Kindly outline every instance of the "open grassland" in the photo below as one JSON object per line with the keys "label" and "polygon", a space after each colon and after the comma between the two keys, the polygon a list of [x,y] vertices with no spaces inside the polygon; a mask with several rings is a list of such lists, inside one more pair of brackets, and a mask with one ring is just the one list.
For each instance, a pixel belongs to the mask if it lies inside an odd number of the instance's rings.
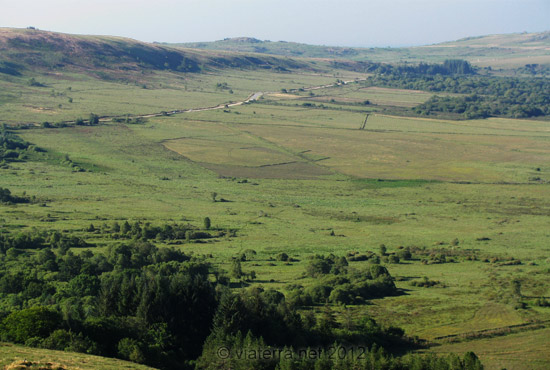
{"label": "open grassland", "polygon": [[550,329],[538,330],[518,333],[500,337],[474,340],[467,342],[451,344],[446,344],[433,348],[436,353],[447,353],[456,351],[460,352],[472,350],[478,355],[488,370],[499,370],[505,368],[509,370],[525,369],[542,370],[547,369],[550,361],[550,354],[548,350],[548,339],[550,335]]}
{"label": "open grassland", "polygon": [[8,370],[23,369],[35,369],[52,370],[56,369],[71,370],[90,370],[94,369],[116,370],[120,369],[139,370],[154,369],[146,366],[121,360],[83,354],[79,353],[47,350],[26,347],[5,343],[0,343],[0,368]]}
{"label": "open grassland", "polygon": [[[264,151],[278,147],[281,154],[293,153],[297,160],[305,159],[334,171],[351,176],[365,178],[406,179],[424,179],[460,182],[505,183],[537,183],[544,179],[541,175],[542,169],[549,160],[548,141],[550,137],[550,126],[544,122],[495,119],[472,121],[456,121],[389,116],[378,114],[370,115],[363,130],[359,130],[365,119],[366,111],[360,112],[313,108],[306,106],[270,106],[265,99],[256,103],[224,112],[218,111],[188,115],[182,118],[202,120],[205,125],[222,122],[246,136],[234,136],[234,140],[241,137],[241,144],[234,141],[231,148],[219,144],[212,154],[222,151],[229,157],[231,149],[248,147],[251,135],[263,141]],[[203,155],[195,157],[198,162],[210,162],[203,157],[208,153],[196,149],[211,144],[192,143],[192,136],[182,139],[176,151],[185,156],[192,156],[199,152]],[[240,163],[246,165],[255,165],[251,157]],[[226,158],[225,164],[236,164]]]}
{"label": "open grassland", "polygon": [[[315,101],[327,103],[353,103],[360,104],[367,101],[373,104],[385,106],[385,105],[403,107],[412,107],[425,102],[433,95],[428,92],[413,90],[406,90],[377,87],[367,87],[357,86],[344,88],[327,89],[314,93],[313,96],[302,93],[305,98],[310,101]],[[278,97],[285,97],[283,95]]]}
{"label": "open grassland", "polygon": [[[31,86],[30,77],[11,77],[0,80],[0,114],[4,123],[11,124],[73,121],[80,117],[86,119],[91,112],[101,116],[143,115],[179,109],[188,109],[198,107],[209,107],[243,100],[251,93],[257,91],[277,91],[284,87],[297,89],[309,86],[334,82],[335,77],[316,74],[297,74],[253,71],[213,72],[206,74],[180,74],[167,71],[146,71],[141,79],[134,76],[130,79],[124,74],[101,79],[94,75],[72,72],[61,72],[45,74],[34,77],[35,83],[42,86]],[[360,76],[350,72],[349,76]]]}
{"label": "open grassland", "polygon": [[[408,246],[415,250],[412,260],[386,265],[404,294],[372,301],[372,305],[351,307],[356,316],[371,315],[384,324],[402,326],[407,334],[429,340],[550,319],[550,308],[534,307],[533,298],[550,296],[549,277],[550,158],[548,122],[496,119],[469,121],[453,121],[370,115],[364,130],[359,130],[370,107],[338,105],[337,99],[372,99],[372,90],[357,90],[353,86],[319,90],[315,95],[335,100],[334,108],[311,108],[288,94],[261,99],[256,103],[224,109],[153,118],[144,124],[107,123],[97,126],[17,131],[21,137],[48,151],[42,161],[14,162],[1,171],[0,187],[8,187],[14,193],[37,197],[37,203],[0,206],[0,226],[12,232],[34,228],[66,230],[85,237],[102,249],[117,241],[84,230],[92,223],[97,226],[126,220],[150,222],[154,225],[185,221],[199,226],[207,215],[216,229],[237,229],[236,236],[215,238],[205,242],[174,245],[189,253],[204,255],[213,264],[228,269],[232,258],[251,248],[258,253],[243,265],[244,272],[255,271],[258,277],[252,284],[285,290],[289,284],[311,285],[315,280],[303,275],[310,255],[319,254],[378,251],[381,243],[393,254]],[[185,89],[174,90],[172,98],[153,99],[152,89],[125,88],[98,114],[147,113],[168,108],[202,107],[242,99],[255,91],[277,91],[330,82],[334,77],[281,74],[251,74],[252,82],[239,73],[188,77],[195,90],[208,85],[210,99],[185,100]],[[545,330],[533,332],[534,336],[522,333],[432,348],[441,352],[475,350],[490,364],[526,369],[549,364],[548,354],[532,352],[529,341],[536,337],[536,349],[550,344]],[[157,106],[124,106],[122,101],[132,101],[135,90]],[[512,289],[514,279],[519,280],[527,306],[519,310]],[[418,96],[383,90],[384,99],[413,102]],[[64,154],[88,171],[76,172],[57,160]],[[490,352],[500,346],[517,346],[518,357]],[[441,283],[429,288],[412,285],[425,277]],[[217,82],[226,82],[235,92],[216,91]],[[280,252],[287,253],[293,261],[275,260]],[[42,112],[27,117],[36,122],[44,120]],[[299,106],[274,105],[282,100]],[[368,262],[349,262],[352,269]],[[103,101],[100,85],[95,100]],[[443,253],[448,260],[434,262]],[[296,93],[300,100],[309,94]]]}

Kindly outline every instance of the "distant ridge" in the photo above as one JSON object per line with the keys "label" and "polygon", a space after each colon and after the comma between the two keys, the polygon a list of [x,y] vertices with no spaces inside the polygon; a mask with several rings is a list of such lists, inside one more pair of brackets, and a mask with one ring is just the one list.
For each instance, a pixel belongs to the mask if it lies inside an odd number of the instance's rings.
{"label": "distant ridge", "polygon": [[520,47],[543,48],[550,48],[550,31],[543,31],[545,32],[531,33],[524,32],[522,33],[500,34],[495,34],[467,37],[456,40],[433,45],[433,46],[442,45],[467,45],[473,47],[485,47],[489,46],[502,48],[507,47]]}
{"label": "distant ridge", "polygon": [[307,62],[272,56],[248,55],[240,52],[232,53],[216,51],[207,51],[168,47],[158,44],[147,43],[121,37],[105,36],[83,36],[31,29],[0,28],[0,72],[15,75],[26,69],[35,69],[39,68],[56,69],[100,70],[137,71],[146,69],[196,73],[205,70],[228,68],[285,70],[312,67]]}
{"label": "distant ridge", "polygon": [[[544,64],[550,64],[550,31],[535,33],[517,33],[476,36],[425,46],[397,48],[362,48],[310,45],[293,42],[279,41],[263,41],[250,37],[229,38],[212,42],[169,44],[162,45],[208,50],[242,52],[246,52],[294,57],[333,59],[347,59],[357,61],[388,62],[408,62],[417,63],[421,61],[432,62],[440,62],[448,58],[459,58],[468,60],[474,64],[500,66],[521,66],[530,62]],[[526,58],[534,58],[531,62]],[[503,62],[504,57],[507,61]]]}

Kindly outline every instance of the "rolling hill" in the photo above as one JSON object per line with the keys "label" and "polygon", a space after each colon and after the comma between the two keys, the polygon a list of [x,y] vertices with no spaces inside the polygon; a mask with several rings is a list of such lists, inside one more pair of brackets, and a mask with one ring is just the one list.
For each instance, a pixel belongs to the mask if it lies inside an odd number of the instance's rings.
{"label": "rolling hill", "polygon": [[16,76],[21,75],[24,70],[41,68],[51,70],[67,69],[72,70],[117,70],[123,72],[140,71],[144,69],[165,70],[180,72],[199,72],[205,70],[225,68],[285,70],[303,68],[309,69],[313,66],[307,62],[273,56],[249,55],[241,53],[216,52],[175,48],[141,42],[127,38],[104,36],[88,36],[74,35],[30,29],[20,29],[0,28],[0,73]]}
{"label": "rolling hill", "polygon": [[467,60],[480,66],[507,67],[516,67],[531,63],[544,64],[550,64],[550,31],[540,33],[524,33],[492,35],[465,38],[460,40],[425,46],[396,48],[362,48],[319,46],[281,41],[263,41],[248,37],[232,38],[211,42],[170,44],[174,46],[208,50],[225,50],[237,52],[249,52],[292,57],[297,57],[339,59],[349,59],[357,61],[392,62],[417,62],[421,61],[438,62],[450,58],[459,58]]}

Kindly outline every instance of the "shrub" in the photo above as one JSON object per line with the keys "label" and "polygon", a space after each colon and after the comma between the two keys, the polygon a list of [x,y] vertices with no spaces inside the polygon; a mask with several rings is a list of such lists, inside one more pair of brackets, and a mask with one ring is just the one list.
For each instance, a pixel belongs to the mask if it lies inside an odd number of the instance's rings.
{"label": "shrub", "polygon": [[388,262],[394,264],[398,264],[400,261],[399,257],[396,255],[390,255],[388,258]]}
{"label": "shrub", "polygon": [[145,358],[137,340],[130,338],[124,338],[119,341],[117,348],[118,348],[118,354],[121,358],[135,362],[140,363],[144,362]]}
{"label": "shrub", "polygon": [[211,221],[209,217],[205,217],[203,221],[204,225],[204,229],[209,230],[211,226]]}
{"label": "shrub", "polygon": [[405,248],[405,249],[399,251],[398,253],[398,257],[404,260],[410,260],[412,257],[412,253],[411,253],[409,248]]}
{"label": "shrub", "polygon": [[287,261],[289,260],[289,256],[286,253],[282,252],[283,253],[279,253],[276,257],[277,260],[280,261]]}
{"label": "shrub", "polygon": [[56,329],[60,327],[61,323],[61,318],[58,313],[45,307],[34,307],[13,312],[4,319],[1,324],[3,335],[9,340],[20,343],[24,343],[29,339],[35,337],[46,338]]}

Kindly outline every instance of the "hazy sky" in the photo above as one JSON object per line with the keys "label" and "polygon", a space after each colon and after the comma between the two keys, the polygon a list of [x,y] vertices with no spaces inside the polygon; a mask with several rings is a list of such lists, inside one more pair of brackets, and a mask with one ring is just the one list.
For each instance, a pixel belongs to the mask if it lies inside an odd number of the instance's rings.
{"label": "hazy sky", "polygon": [[0,27],[22,27],[33,26],[40,29],[70,33],[125,36],[145,41],[181,42],[218,40],[228,37],[246,36],[275,41],[281,40],[326,45],[357,46],[396,46],[430,44],[470,36],[499,33],[550,31],[550,0],[269,0],[38,0],[0,0]]}

